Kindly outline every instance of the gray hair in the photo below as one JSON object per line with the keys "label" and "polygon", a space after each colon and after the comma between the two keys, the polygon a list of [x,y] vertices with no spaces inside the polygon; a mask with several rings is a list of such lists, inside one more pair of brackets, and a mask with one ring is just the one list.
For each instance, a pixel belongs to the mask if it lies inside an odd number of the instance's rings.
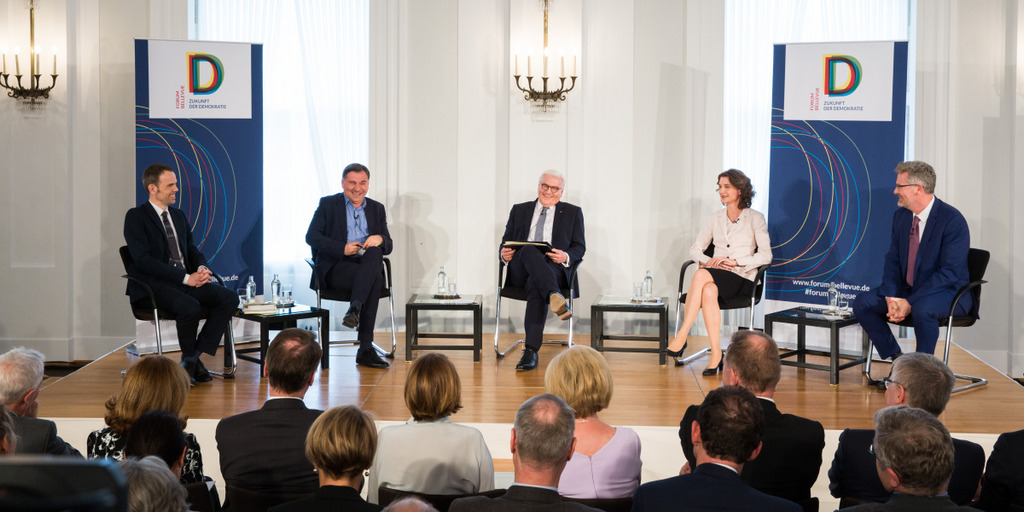
{"label": "gray hair", "polygon": [[382,512],[438,512],[438,510],[430,504],[414,496],[410,496],[394,501],[384,508]]}
{"label": "gray hair", "polygon": [[128,512],[187,512],[189,508],[187,500],[187,491],[163,460],[155,456],[148,456],[141,459],[127,458],[118,462],[118,466],[124,475],[127,483],[128,493]]}
{"label": "gray hair", "polygon": [[557,171],[552,169],[548,169],[541,173],[538,179],[538,185],[542,182],[545,176],[549,176],[557,179],[560,181],[563,191],[565,187],[565,179],[563,175]]}
{"label": "gray hair", "polygon": [[546,393],[531,398],[524,402],[516,413],[514,427],[516,435],[516,448],[522,461],[528,464],[545,467],[552,467],[564,462],[574,437],[575,419],[573,411],[561,397]]}
{"label": "gray hair", "polygon": [[928,163],[920,161],[906,161],[898,164],[893,171],[897,174],[907,173],[908,181],[913,184],[921,185],[924,190],[927,194],[933,194],[936,181],[936,174],[933,167]]}
{"label": "gray hair", "polygon": [[943,412],[950,399],[952,390],[955,384],[955,376],[948,366],[931,354],[915,352],[905,354],[896,359],[893,364],[890,378],[903,387],[907,396],[906,401],[909,406],[922,409],[936,416]]}
{"label": "gray hair", "polygon": [[22,347],[18,347],[0,355],[0,403],[10,405],[22,399],[26,393],[38,388],[42,381],[44,372],[45,356],[39,351]]}
{"label": "gray hair", "polygon": [[954,463],[954,449],[951,436],[942,423],[932,414],[921,409],[900,405],[883,408],[875,413],[874,419],[875,423],[874,452],[877,460],[883,467],[892,469],[899,477],[901,485],[911,494],[933,496],[937,495],[945,490],[953,471]]}

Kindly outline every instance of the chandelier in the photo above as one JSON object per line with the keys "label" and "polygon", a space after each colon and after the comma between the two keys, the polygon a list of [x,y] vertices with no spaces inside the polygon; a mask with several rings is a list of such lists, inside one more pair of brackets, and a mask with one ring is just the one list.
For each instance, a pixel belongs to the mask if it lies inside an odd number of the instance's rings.
{"label": "chandelier", "polygon": [[12,84],[8,66],[6,48],[2,55],[2,64],[0,64],[0,86],[7,90],[7,96],[22,100],[34,107],[42,103],[43,99],[49,98],[49,93],[53,88],[58,77],[56,67],[57,63],[56,50],[54,50],[53,63],[53,69],[51,75],[51,85],[47,87],[40,87],[40,79],[42,75],[40,61],[40,53],[35,43],[34,16],[35,0],[29,0],[30,36],[29,58],[27,86],[22,83],[23,77],[19,55],[19,50],[16,46],[14,53],[14,78],[16,83]]}
{"label": "chandelier", "polygon": [[[577,63],[575,54],[573,57],[571,74],[566,77],[565,68],[565,55],[560,56],[558,83],[558,89],[549,89],[549,79],[555,79],[549,75],[549,51],[548,44],[549,6],[550,0],[542,0],[543,8],[543,40],[542,73],[539,90],[534,88],[534,77],[532,67],[532,56],[527,55],[527,66],[525,88],[521,83],[521,78],[518,52],[514,57],[514,77],[516,87],[523,92],[526,100],[541,102],[539,107],[545,111],[555,106],[557,101],[564,101],[567,93],[573,89],[577,78]],[[570,82],[566,88],[567,78]]]}

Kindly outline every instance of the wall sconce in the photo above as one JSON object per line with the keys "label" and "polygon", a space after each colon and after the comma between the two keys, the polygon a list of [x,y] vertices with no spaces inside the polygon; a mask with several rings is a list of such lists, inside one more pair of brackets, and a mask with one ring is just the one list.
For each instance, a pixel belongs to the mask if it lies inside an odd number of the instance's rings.
{"label": "wall sconce", "polygon": [[[566,77],[565,70],[565,56],[561,54],[559,63],[560,69],[559,77],[560,83],[557,89],[548,90],[549,67],[548,29],[549,25],[549,0],[542,0],[543,6],[543,45],[542,64],[541,89],[537,90],[533,88],[532,56],[527,54],[526,61],[527,68],[526,77],[527,81],[525,89],[520,83],[519,53],[514,55],[514,76],[516,88],[525,93],[523,99],[542,102],[539,107],[545,111],[556,106],[554,102],[566,100],[566,94],[574,88],[577,77],[577,57],[573,55],[571,76]],[[567,77],[571,81],[566,89],[566,81]]]}
{"label": "wall sconce", "polygon": [[28,67],[29,73],[28,86],[23,86],[22,81],[21,63],[19,57],[19,48],[15,47],[13,60],[16,84],[11,85],[7,57],[7,49],[3,50],[0,72],[0,85],[6,89],[8,96],[17,99],[21,99],[27,103],[33,108],[42,104],[42,100],[49,98],[49,92],[53,89],[57,76],[57,64],[56,49],[54,49],[53,62],[53,68],[51,76],[51,85],[45,88],[40,87],[41,69],[39,48],[35,45],[34,26],[34,18],[35,0],[29,0],[30,34],[29,59]]}

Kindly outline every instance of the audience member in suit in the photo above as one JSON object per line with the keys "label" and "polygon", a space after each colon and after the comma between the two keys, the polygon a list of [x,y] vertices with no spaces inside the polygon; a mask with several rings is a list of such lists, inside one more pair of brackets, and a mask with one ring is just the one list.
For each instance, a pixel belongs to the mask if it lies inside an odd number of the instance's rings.
{"label": "audience member in suit", "polygon": [[306,242],[311,247],[315,270],[324,284],[330,289],[351,291],[350,307],[343,318],[343,324],[350,328],[358,328],[359,347],[356,359],[358,365],[374,368],[387,368],[388,364],[380,358],[373,346],[373,338],[380,293],[383,285],[383,257],[391,253],[393,245],[387,226],[386,212],[383,204],[366,197],[370,176],[370,170],[362,164],[352,163],[343,170],[342,181],[343,193],[321,198],[307,231]]}
{"label": "audience member in suit", "polygon": [[842,509],[851,512],[891,511],[896,512],[918,512],[972,511],[977,509],[956,505],[945,492],[954,467],[954,452],[952,440],[948,431],[933,414],[925,410],[899,405],[884,408],[875,413],[875,433],[871,447],[877,476],[886,490],[893,493],[886,503],[867,503]]}
{"label": "audience member in suit", "polygon": [[128,492],[128,512],[185,512],[189,510],[187,500],[187,492],[164,462],[157,456],[149,456],[141,459],[128,458],[120,461],[118,466],[125,478]]}
{"label": "audience member in suit", "polygon": [[[789,500],[816,510],[816,501],[811,500],[811,488],[818,477],[824,445],[824,429],[819,422],[793,415],[781,413],[773,399],[781,374],[781,366],[778,348],[773,339],[765,333],[752,330],[740,330],[733,335],[725,357],[723,373],[723,384],[740,386],[754,393],[762,407],[765,417],[765,427],[762,436],[762,448],[757,458],[745,463],[740,477],[743,482],[762,492]],[[696,404],[687,409],[680,424],[679,435],[687,462],[684,473],[697,464],[690,431],[700,408]]]}
{"label": "audience member in suit", "polygon": [[[170,206],[176,203],[177,181],[174,171],[166,165],[157,163],[147,167],[142,176],[142,183],[149,194],[149,200],[125,213],[124,237],[135,266],[134,276],[150,286],[155,296],[158,308],[175,315],[178,341],[181,351],[181,363],[194,382],[207,382],[213,379],[199,358],[202,352],[213,356],[238,305],[238,298],[235,292],[217,284],[210,270],[205,256],[195,245],[186,215],[181,210]],[[133,303],[144,299],[148,296],[141,284],[128,280],[127,293]],[[197,328],[205,310],[206,321],[201,331]]]}
{"label": "audience member in suit", "polygon": [[[541,174],[538,184],[538,200],[513,205],[502,238],[503,245],[507,242],[548,242],[553,249],[546,253],[532,245],[517,249],[502,247],[499,258],[508,266],[506,283],[515,287],[525,288],[527,294],[525,318],[525,348],[515,370],[528,371],[536,369],[548,308],[563,320],[569,319],[572,314],[560,290],[568,287],[569,274],[571,264],[582,259],[586,250],[583,211],[577,206],[561,201],[565,185],[564,177],[555,171],[548,170]],[[578,293],[578,287],[571,292]]]}
{"label": "audience member in suit", "polygon": [[41,454],[82,457],[80,452],[57,435],[56,425],[53,421],[37,418],[39,388],[44,376],[45,357],[41,352],[23,347],[17,347],[0,356],[0,402],[11,411],[15,431],[19,439],[19,454]]}
{"label": "audience member in suit", "polygon": [[[969,282],[967,259],[970,246],[968,223],[957,209],[933,197],[936,175],[931,165],[917,160],[899,163],[894,171],[897,175],[894,193],[898,198],[898,209],[893,213],[891,245],[884,261],[882,285],[859,295],[852,305],[857,318],[882,358],[899,357],[901,351],[888,322],[900,322],[912,314],[917,352],[933,354],[939,331],[938,318],[946,316],[957,290]],[[965,294],[957,304],[956,315],[974,314],[972,294]]]}
{"label": "audience member in suit", "polygon": [[1014,505],[1019,508],[1024,508],[1024,429],[1019,431],[1001,434],[994,445],[989,457],[983,480],[980,497],[977,507],[987,512],[997,512],[1006,510],[1009,506]]}
{"label": "audience member in suit", "polygon": [[[956,380],[951,370],[941,361],[930,354],[922,353],[907,353],[893,363],[891,376],[885,380],[887,388],[885,395],[887,406],[904,404],[927,411],[936,417],[943,412],[950,398]],[[833,497],[845,497],[868,501],[885,502],[890,498],[890,491],[883,487],[874,468],[874,458],[868,451],[875,433],[870,430],[846,429],[840,434],[838,446],[829,473],[829,488]],[[952,439],[956,456],[952,476],[949,482],[949,494],[954,503],[961,505],[969,503],[975,495],[984,469],[984,451],[979,444],[964,440]]]}
{"label": "audience member in suit", "polygon": [[557,355],[548,365],[545,375],[545,391],[563,398],[575,412],[575,452],[566,465],[559,480],[558,489],[562,496],[580,499],[631,497],[639,485],[642,463],[640,459],[641,444],[636,432],[626,427],[613,427],[599,419],[598,413],[609,405],[613,391],[613,377],[603,356],[589,346],[575,345]]}
{"label": "audience member in suit", "polygon": [[416,497],[411,496],[396,500],[384,508],[382,512],[438,512],[438,510],[428,503]]}
{"label": "audience member in suit", "polygon": [[557,489],[560,476],[567,462],[573,455],[575,442],[574,433],[575,422],[572,409],[558,395],[542,394],[530,398],[521,405],[515,416],[510,445],[513,459],[514,481],[505,494],[497,498],[479,497],[462,498],[454,501],[449,508],[450,512],[472,511],[477,512],[528,512],[597,511],[579,503],[562,501]]}
{"label": "audience member in suit", "polygon": [[305,455],[317,470],[319,486],[314,496],[272,507],[268,512],[324,512],[335,511],[374,512],[382,510],[380,506],[364,501],[359,494],[363,484],[363,473],[372,465],[378,439],[377,431],[373,418],[367,413],[353,405],[328,409],[316,419],[310,429],[305,442]]}
{"label": "audience member in suit", "polygon": [[763,407],[751,392],[738,386],[724,386],[709,392],[699,409],[691,430],[691,435],[697,466],[689,473],[641,485],[634,496],[632,510],[636,512],[674,510],[702,511],[721,510],[746,510],[799,512],[802,508],[793,502],[763,493],[745,484],[740,478],[746,462],[757,458],[762,449],[761,437],[765,423]]}
{"label": "audience member in suit", "polygon": [[378,503],[378,490],[381,485],[394,489],[425,494],[470,494],[494,490],[494,472],[492,459],[482,434],[475,428],[453,423],[450,416],[461,409],[461,382],[454,365],[444,354],[428,353],[417,358],[410,367],[405,384],[405,403],[413,417],[404,424],[385,427],[380,431],[377,453],[368,478],[368,501]]}
{"label": "audience member in suit", "polygon": [[10,411],[4,405],[0,404],[0,455],[7,455],[15,453],[17,445],[17,436],[14,425],[13,418],[14,414]]}
{"label": "audience member in suit", "polygon": [[218,444],[221,470],[226,485],[259,492],[289,494],[314,493],[318,486],[318,477],[313,465],[304,454],[306,436],[310,427],[322,411],[306,408],[303,398],[314,380],[322,355],[322,350],[313,333],[304,329],[290,328],[281,331],[272,341],[267,351],[264,375],[269,380],[269,398],[261,409],[224,418],[218,423],[215,436]]}
{"label": "audience member in suit", "polygon": [[[750,296],[754,290],[757,268],[771,262],[772,255],[766,221],[762,213],[750,208],[755,193],[749,178],[740,170],[730,169],[718,175],[718,193],[723,207],[709,217],[690,249],[689,257],[701,267],[693,275],[687,295],[682,325],[665,350],[670,356],[680,357],[686,347],[687,336],[700,311],[703,315],[711,348],[711,354],[702,375],[713,376],[721,369],[723,359],[720,341],[721,312],[718,297]],[[705,251],[713,243],[713,257],[706,256]]]}
{"label": "audience member in suit", "polygon": [[[107,400],[104,421],[108,427],[90,433],[87,439],[87,450],[89,458],[104,457],[120,460],[125,458],[126,435],[134,421],[148,411],[163,410],[177,416],[183,428],[187,423],[188,415],[182,412],[190,388],[189,377],[186,370],[172,360],[162,355],[151,355],[140,359],[126,371],[119,392]],[[181,482],[185,484],[205,481],[199,443],[193,434],[187,433],[185,459],[180,475]]]}

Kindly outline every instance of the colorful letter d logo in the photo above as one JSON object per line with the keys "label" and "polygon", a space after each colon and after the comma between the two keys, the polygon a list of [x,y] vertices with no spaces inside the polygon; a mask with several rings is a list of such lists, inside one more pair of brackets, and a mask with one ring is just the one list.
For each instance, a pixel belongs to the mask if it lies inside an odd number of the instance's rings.
{"label": "colorful letter d logo", "polygon": [[[217,57],[208,54],[187,52],[189,79],[189,92],[197,95],[214,93],[221,86],[224,78],[224,71],[222,63]],[[209,71],[209,79],[205,84],[200,84],[201,76],[201,68],[206,67]]]}
{"label": "colorful letter d logo", "polygon": [[845,55],[824,55],[824,88],[826,96],[845,96],[850,94],[859,86],[862,76],[861,64],[855,58]]}

